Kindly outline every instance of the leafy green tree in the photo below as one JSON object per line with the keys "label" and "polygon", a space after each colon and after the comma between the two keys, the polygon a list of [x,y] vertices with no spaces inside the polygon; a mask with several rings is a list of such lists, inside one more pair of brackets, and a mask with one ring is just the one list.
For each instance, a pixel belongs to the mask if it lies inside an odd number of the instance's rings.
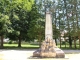
{"label": "leafy green tree", "polygon": [[1,40],[0,38],[1,42],[1,47],[3,47],[3,43],[4,35],[7,35],[5,34],[9,31],[11,23],[10,22],[8,13],[9,9],[10,4],[9,6],[10,0],[0,0],[0,32]]}
{"label": "leafy green tree", "polygon": [[[15,0],[13,1],[12,2],[11,7],[12,9],[10,11],[11,15],[10,13],[10,18],[12,25],[11,25],[14,30],[14,31],[18,31],[18,47],[21,47],[21,39],[23,39],[23,36],[27,34],[27,31],[29,27],[29,21],[31,17],[29,16],[28,15],[32,8],[33,3],[34,5],[34,0],[23,0],[25,1],[21,0],[16,0],[18,1]],[[13,5],[13,9],[12,7]]]}
{"label": "leafy green tree", "polygon": [[1,42],[1,47],[3,47],[3,42],[4,36],[9,29],[8,30],[10,23],[11,25],[9,18],[9,16],[5,15],[4,15],[0,13],[0,30]]}
{"label": "leafy green tree", "polygon": [[[44,20],[43,22],[41,18],[40,20],[34,21],[32,21],[32,24],[29,26],[31,27],[28,31],[28,36],[33,39],[38,39],[39,45],[40,46],[42,41],[44,38]],[[33,22],[34,22],[35,23],[33,23]]]}
{"label": "leafy green tree", "polygon": [[37,5],[35,3],[30,13],[29,14],[31,15],[28,15],[32,18],[28,19],[32,21],[29,23],[29,29],[27,34],[30,39],[31,37],[31,40],[38,39],[38,40],[41,45],[41,41],[44,37],[44,21],[43,17],[39,12],[37,9]]}
{"label": "leafy green tree", "polygon": [[[28,29],[28,19],[30,19],[28,18],[27,12],[29,12],[32,9],[32,5],[34,4],[34,0],[25,0],[23,1],[23,0],[0,0],[0,16],[1,18],[0,18],[0,24],[1,25],[0,28],[2,28],[2,29],[0,29],[0,35],[2,36],[2,35],[4,35],[5,32],[10,33],[10,34],[12,33],[13,35],[17,35],[19,39],[19,44],[18,45],[19,47],[21,47],[21,39],[22,37],[21,36],[23,36],[27,31],[26,29]],[[3,40],[1,40],[1,45],[3,45]],[[11,25],[8,24],[11,22]],[[8,28],[11,30],[8,30]],[[13,31],[15,34],[13,34]],[[18,35],[17,32],[18,32]],[[7,27],[5,28],[5,27]],[[9,22],[8,21],[9,21]],[[15,31],[15,32],[14,31]],[[2,38],[3,39],[3,38]]]}
{"label": "leafy green tree", "polygon": [[[80,4],[80,0],[75,0],[77,1],[73,0],[56,0],[58,1],[52,0],[39,0],[41,1],[37,1],[37,5],[40,7],[39,10],[40,12],[44,12],[48,9],[52,12],[53,20],[53,25],[55,25],[56,29],[59,29],[59,32],[63,31],[67,31],[67,33],[66,37],[70,38],[68,39],[69,43],[69,46],[72,47],[72,41],[74,41],[74,46],[76,49],[76,39],[77,41],[76,37],[80,36],[77,34],[79,31],[80,26],[79,28],[80,24],[80,14],[79,16],[80,12],[80,6],[79,8]],[[55,37],[57,34],[54,32],[52,33],[55,33]],[[60,36],[57,37],[60,38]],[[74,37],[74,39],[71,38]]]}

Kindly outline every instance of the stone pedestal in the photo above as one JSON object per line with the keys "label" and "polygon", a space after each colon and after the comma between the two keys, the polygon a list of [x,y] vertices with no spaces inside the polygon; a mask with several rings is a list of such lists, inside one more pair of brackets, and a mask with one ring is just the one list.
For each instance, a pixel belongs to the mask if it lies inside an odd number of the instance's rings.
{"label": "stone pedestal", "polygon": [[55,41],[53,40],[48,39],[44,41],[43,40],[41,47],[42,48],[40,48],[34,52],[33,53],[33,57],[37,57],[50,58],[64,58],[65,56],[64,52],[56,46]]}

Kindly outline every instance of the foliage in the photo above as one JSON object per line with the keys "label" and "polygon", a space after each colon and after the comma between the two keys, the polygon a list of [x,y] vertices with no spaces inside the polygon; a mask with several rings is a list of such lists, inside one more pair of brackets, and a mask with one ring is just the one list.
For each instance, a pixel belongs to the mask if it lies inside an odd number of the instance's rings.
{"label": "foliage", "polygon": [[[13,29],[13,30],[10,34],[9,36],[15,36],[15,39],[17,37],[18,38],[21,33],[21,35],[22,37],[26,35],[27,33],[27,31],[29,27],[29,19],[30,19],[28,15],[28,14],[32,8],[33,3],[34,5],[34,0],[30,1],[32,0],[28,1],[30,0],[23,0],[25,1],[21,0],[16,0],[18,1],[15,0],[13,1],[12,1],[10,13],[10,20],[12,24],[11,26]],[[13,7],[13,8],[12,9],[12,7]]]}
{"label": "foliage", "polygon": [[11,25],[10,19],[9,21],[9,17],[10,16],[6,15],[0,13],[0,35],[4,35],[9,29],[8,30],[10,23]]}
{"label": "foliage", "polygon": [[[36,39],[40,39],[38,38],[42,39],[44,35],[44,21],[41,17],[41,15],[42,14],[38,13],[36,6],[37,8],[36,4],[34,7],[33,5],[33,8],[31,12],[30,11],[31,15],[29,16],[33,17],[30,19],[34,19],[30,22],[29,27],[28,34],[27,34],[30,39],[31,37],[31,40]],[[35,10],[35,11],[34,12],[34,10]],[[34,17],[34,15],[35,15],[35,16]],[[41,36],[41,37],[40,38],[40,36]]]}
{"label": "foliage", "polygon": [[20,41],[22,36],[26,35],[27,33],[27,31],[29,27],[27,26],[29,26],[28,21],[29,21],[28,18],[29,20],[27,13],[27,12],[31,11],[32,7],[34,3],[34,0],[0,0],[0,10],[1,8],[0,13],[1,13],[0,16],[1,14],[0,18],[1,16],[0,23],[1,24],[0,28],[3,28],[0,30],[0,34],[3,35],[5,34],[3,33],[8,33],[6,34],[8,38],[9,36],[11,40],[12,39],[15,39],[16,41],[16,38],[19,38],[19,45],[21,41]]}
{"label": "foliage", "polygon": [[[46,11],[51,11],[52,15],[53,31],[53,36],[54,34],[53,38],[58,39],[59,37],[59,39],[62,37],[60,36],[62,31],[68,31],[64,34],[65,36],[64,35],[65,39],[67,37],[70,39],[70,37],[74,37],[75,42],[74,42],[75,44],[76,40],[80,38],[80,33],[79,35],[80,31],[79,32],[80,28],[80,0],[56,0],[58,1],[54,0],[0,0],[0,35],[5,35],[11,39],[12,40],[18,40],[20,38],[23,40],[32,40],[36,39],[40,40],[44,39],[44,34],[45,14]],[[75,38],[78,37],[77,39]],[[71,43],[71,40],[69,40],[70,41]]]}

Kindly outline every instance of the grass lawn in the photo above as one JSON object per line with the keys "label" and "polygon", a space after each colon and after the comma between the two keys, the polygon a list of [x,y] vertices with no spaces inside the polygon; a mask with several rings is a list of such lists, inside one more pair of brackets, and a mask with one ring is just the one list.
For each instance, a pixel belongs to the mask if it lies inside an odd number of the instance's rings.
{"label": "grass lawn", "polygon": [[[18,44],[4,44],[4,48],[6,49],[7,48],[16,48],[29,49],[38,49],[39,47],[39,45],[35,44],[37,45],[33,44],[21,44],[21,47],[18,47]],[[65,45],[61,45],[61,49],[75,49],[80,49],[79,46],[80,45],[76,45],[77,48],[74,48],[74,45],[72,45],[72,48],[69,47],[69,45],[66,45],[66,48],[65,47]],[[60,49],[60,45],[56,45],[59,47]]]}
{"label": "grass lawn", "polygon": [[18,44],[4,44],[4,49],[14,49],[12,48],[16,49],[15,48],[19,49],[17,48],[21,49],[19,48],[24,49],[35,49],[39,48],[39,45],[35,45],[27,44],[21,44],[21,47],[18,47]]}
{"label": "grass lawn", "polygon": [[[35,45],[27,44],[21,44],[22,47],[39,47],[39,45]],[[4,44],[5,48],[7,46],[12,47],[10,46],[16,47],[19,45],[17,44]]]}

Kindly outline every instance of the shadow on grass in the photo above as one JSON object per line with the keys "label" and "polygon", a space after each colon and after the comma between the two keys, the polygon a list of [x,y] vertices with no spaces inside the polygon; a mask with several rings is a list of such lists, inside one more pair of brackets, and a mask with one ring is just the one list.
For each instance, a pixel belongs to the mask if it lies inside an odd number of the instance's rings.
{"label": "shadow on grass", "polygon": [[62,47],[59,49],[66,50],[80,50],[80,48],[76,48],[72,47],[73,48],[68,47],[64,48],[66,47]]}
{"label": "shadow on grass", "polygon": [[[16,50],[20,49],[18,50],[22,49],[21,50],[27,49],[31,49],[29,50],[34,49],[39,49],[39,47],[19,47],[11,46],[7,46],[2,48],[0,46],[0,49],[18,49]],[[80,50],[80,48],[76,49],[78,48],[66,48],[63,47],[59,49],[66,50]]]}
{"label": "shadow on grass", "polygon": [[38,49],[40,47],[21,47],[11,46],[7,46],[5,47],[0,47],[0,49]]}
{"label": "shadow on grass", "polygon": [[[8,45],[4,45],[4,47],[0,47],[0,49],[39,49],[39,48],[38,44],[26,44],[28,45],[22,44],[22,47],[18,47],[17,44],[6,44]],[[64,48],[66,47],[61,47],[61,48],[58,46],[60,49],[65,50],[80,50],[80,48],[79,48],[71,47],[73,48],[68,47]]]}

